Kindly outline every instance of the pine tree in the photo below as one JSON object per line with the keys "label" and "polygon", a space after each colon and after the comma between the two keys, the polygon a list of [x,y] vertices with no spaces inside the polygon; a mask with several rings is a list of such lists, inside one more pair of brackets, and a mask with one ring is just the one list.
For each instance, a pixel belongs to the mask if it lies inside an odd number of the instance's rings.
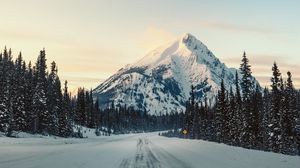
{"label": "pine tree", "polygon": [[64,90],[62,102],[62,111],[60,111],[58,115],[59,119],[59,135],[63,137],[66,137],[71,136],[72,132],[73,132],[72,127],[72,123],[70,115],[71,113],[71,100],[68,91],[67,81],[65,81],[64,86]]}
{"label": "pine tree", "polygon": [[[102,114],[99,108],[99,102],[98,97],[96,101],[93,110],[94,108],[95,121],[96,131],[96,135],[99,136],[100,134],[100,129],[102,126],[102,122],[101,124],[102,118]],[[122,112],[124,115],[124,110],[122,107]],[[125,119],[125,117],[121,117],[124,119]],[[126,124],[124,124],[123,127],[125,127],[124,125]]]}
{"label": "pine tree", "polygon": [[195,96],[194,89],[195,89],[193,85],[192,84],[191,89],[189,101],[186,104],[185,121],[185,128],[183,129],[187,130],[188,134],[188,137],[191,137],[193,134],[193,129],[192,131],[193,125],[194,112],[195,104]]}
{"label": "pine tree", "polygon": [[76,123],[83,126],[86,126],[87,117],[86,112],[86,105],[85,94],[85,90],[83,88],[79,88],[78,91],[76,105]]}
{"label": "pine tree", "polygon": [[31,62],[29,62],[24,77],[25,75],[25,81],[24,85],[26,89],[25,88],[24,99],[25,108],[26,120],[26,131],[31,132],[33,131],[34,125],[34,118],[35,114],[33,112],[33,104],[32,106],[33,100],[34,85],[35,86],[33,83],[34,78],[33,75],[33,70],[31,66]]}
{"label": "pine tree", "polygon": [[237,104],[236,97],[233,92],[232,87],[230,88],[229,99],[228,117],[228,123],[227,121],[229,131],[227,135],[228,139],[228,143],[232,145],[236,145],[238,142],[238,135],[237,137],[238,131],[238,125],[237,121],[238,121],[237,117],[238,117],[236,113],[237,113]]}
{"label": "pine tree", "polygon": [[294,137],[295,119],[297,111],[296,107],[297,101],[297,95],[293,85],[292,76],[291,72],[287,72],[287,77],[288,75],[286,86],[286,88],[282,94],[283,99],[282,103],[281,112],[280,124],[281,128],[281,153],[290,154],[296,154],[296,143]]}
{"label": "pine tree", "polygon": [[14,121],[15,122],[14,127],[13,129],[17,131],[25,131],[26,122],[25,106],[25,87],[24,89],[25,77],[24,79],[26,69],[24,69],[23,65],[23,61],[21,53],[20,53],[15,63],[15,64],[13,72],[14,79],[13,77],[12,82],[13,80],[11,88],[13,88],[11,92],[11,97],[12,97],[11,101],[13,113]]}
{"label": "pine tree", "polygon": [[93,93],[92,88],[89,93],[90,93],[89,96],[90,102],[89,104],[91,113],[90,120],[90,125],[88,125],[92,128],[96,128],[98,127],[100,114],[98,113],[100,113],[99,110],[99,104],[98,100],[99,102],[98,98],[94,104],[93,97]]}
{"label": "pine tree", "polygon": [[50,120],[49,131],[51,134],[58,135],[58,126],[59,128],[58,121],[58,116],[60,112],[61,114],[62,108],[62,99],[61,84],[60,80],[58,76],[58,71],[57,66],[55,62],[52,62],[51,65],[51,69],[50,73],[48,77],[48,89],[47,94],[48,108]]}
{"label": "pine tree", "polygon": [[253,129],[253,122],[251,122],[253,119],[253,110],[251,104],[251,100],[253,92],[253,90],[251,66],[247,57],[246,58],[246,53],[244,52],[241,65],[240,64],[241,75],[242,73],[241,89],[243,94],[242,97],[243,104],[242,107],[243,123],[242,142],[242,146],[246,147],[247,148],[252,148],[251,142],[252,142],[254,138],[253,136],[254,136],[251,130]]}
{"label": "pine tree", "polygon": [[233,120],[236,126],[234,133],[234,144],[239,145],[240,147],[242,140],[243,126],[243,122],[242,105],[242,100],[240,92],[241,92],[240,89],[239,78],[238,73],[236,70],[235,80],[236,94],[235,99],[236,103],[236,107],[231,107],[234,109]]}
{"label": "pine tree", "polygon": [[92,88],[90,91],[86,91],[85,96],[85,101],[86,101],[85,105],[86,105],[85,109],[87,118],[86,119],[86,126],[90,128],[94,128],[94,124],[93,111],[94,106],[93,101],[92,92]]}
{"label": "pine tree", "polygon": [[232,87],[230,87],[230,90],[229,92],[230,93],[226,92],[225,104],[225,108],[223,112],[224,121],[223,122],[223,135],[224,143],[227,144],[231,144],[231,127],[232,112],[229,110],[231,110],[230,105],[231,105],[230,102],[230,98],[231,96],[234,97],[233,94]]}
{"label": "pine tree", "polygon": [[207,104],[206,100],[207,102],[206,98],[204,101],[204,105],[201,101],[199,109],[199,115],[198,124],[200,128],[199,129],[199,139],[203,139],[206,140],[208,135],[207,136],[208,131],[207,120]]}
{"label": "pine tree", "polygon": [[218,92],[216,108],[215,115],[215,121],[216,137],[216,141],[219,142],[224,142],[224,131],[223,129],[225,125],[225,121],[224,114],[225,114],[227,109],[226,110],[227,105],[226,98],[226,93],[224,83],[222,79],[221,86],[221,87],[219,91]]}
{"label": "pine tree", "polygon": [[263,147],[262,149],[267,151],[271,151],[272,149],[270,144],[271,134],[271,126],[270,128],[271,120],[271,102],[272,96],[267,87],[264,89],[263,96],[263,111],[262,118],[263,116],[262,123],[262,129],[263,143]]}
{"label": "pine tree", "polygon": [[[0,131],[5,132],[6,132],[9,124],[9,113],[7,105],[7,91],[6,74],[7,71],[6,66],[6,58],[1,55],[3,54],[0,54]],[[5,55],[6,49],[6,48],[5,48],[4,53]]]}
{"label": "pine tree", "polygon": [[294,139],[297,146],[298,155],[300,155],[300,109],[299,111],[300,107],[300,91],[297,91],[297,103],[296,107],[297,111],[296,109],[294,116],[295,114],[294,121],[295,119]]}
{"label": "pine tree", "polygon": [[243,95],[243,99],[244,101],[252,99],[251,98],[251,96],[253,92],[252,79],[251,64],[250,66],[249,61],[247,57],[246,58],[246,53],[244,52],[241,65],[240,64],[240,68],[242,76],[241,87]]}
{"label": "pine tree", "polygon": [[12,53],[10,48],[7,52],[6,48],[5,48],[3,53],[4,69],[5,70],[4,75],[5,88],[4,89],[4,100],[5,106],[7,110],[7,115],[8,123],[6,131],[8,133],[5,135],[10,136],[12,136],[12,131],[14,130],[15,126],[14,116],[13,109],[13,103],[12,98],[14,87],[13,89],[14,75],[13,77],[14,71],[14,64],[12,60]]}
{"label": "pine tree", "polygon": [[251,130],[250,128],[251,133],[250,140],[252,148],[258,149],[261,148],[261,147],[263,143],[261,131],[262,131],[262,109],[263,108],[262,101],[262,96],[259,85],[256,85],[256,87],[251,103],[252,101],[252,108],[253,110],[250,119]]}
{"label": "pine tree", "polygon": [[194,139],[200,139],[200,121],[201,123],[200,114],[200,109],[196,103],[194,109],[193,107],[194,111],[194,114],[192,119],[191,138]]}
{"label": "pine tree", "polygon": [[268,129],[272,132],[270,132],[269,143],[271,150],[275,152],[279,152],[280,148],[280,138],[281,134],[280,121],[280,117],[281,97],[281,91],[280,93],[281,83],[280,78],[281,74],[276,63],[274,63],[272,69],[273,73],[273,77],[271,78],[272,86],[271,84],[272,90],[272,94],[271,113],[270,115],[271,119],[270,124],[267,126],[271,127]]}
{"label": "pine tree", "polygon": [[47,104],[47,96],[46,98],[47,93],[47,89],[46,68],[46,59],[45,50],[41,50],[36,65],[36,85],[34,90],[33,101],[33,111],[35,115],[34,118],[34,124],[33,133],[37,132],[41,133],[48,134],[50,123],[50,117]]}

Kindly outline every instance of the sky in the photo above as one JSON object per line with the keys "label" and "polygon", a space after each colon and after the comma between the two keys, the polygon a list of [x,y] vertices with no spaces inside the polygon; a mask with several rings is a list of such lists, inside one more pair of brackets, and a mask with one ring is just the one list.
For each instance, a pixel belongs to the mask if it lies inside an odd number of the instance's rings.
{"label": "sky", "polygon": [[0,48],[6,46],[12,50],[15,57],[21,51],[25,60],[35,62],[40,50],[45,48],[48,64],[54,60],[58,65],[60,78],[68,81],[71,90],[81,86],[88,88],[94,88],[125,65],[136,62],[150,51],[177,38],[187,32],[192,34],[201,41],[223,62],[228,66],[238,68],[244,50],[246,52],[252,66],[253,75],[258,79],[262,86],[270,85],[271,67],[275,60],[285,78],[287,70],[292,72],[295,86],[300,89],[300,9],[300,1],[294,0],[253,0],[249,1],[237,0],[117,0],[28,0],[24,1],[14,0],[7,1],[1,0],[0,17],[1,21],[0,32]]}

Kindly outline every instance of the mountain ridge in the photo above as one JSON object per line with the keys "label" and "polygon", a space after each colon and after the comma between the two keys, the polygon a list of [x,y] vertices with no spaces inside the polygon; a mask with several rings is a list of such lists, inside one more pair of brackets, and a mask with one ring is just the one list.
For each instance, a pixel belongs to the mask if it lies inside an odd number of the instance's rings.
{"label": "mountain ridge", "polygon": [[[234,80],[236,71],[240,74],[239,69],[229,68],[223,63],[200,41],[194,36],[189,33],[185,33],[174,41],[157,48],[149,53],[144,57],[136,62],[121,69],[97,87],[94,91],[94,98],[99,100],[100,108],[107,108],[113,100],[116,105],[124,106],[125,104],[139,110],[144,110],[152,114],[160,112],[167,113],[174,111],[184,111],[186,101],[188,100],[191,89],[191,85],[195,86],[196,101],[202,101],[206,100],[211,104],[215,104],[215,97],[220,87],[223,78],[225,87],[228,91],[231,87],[235,90]],[[252,79],[257,83],[256,79]]]}

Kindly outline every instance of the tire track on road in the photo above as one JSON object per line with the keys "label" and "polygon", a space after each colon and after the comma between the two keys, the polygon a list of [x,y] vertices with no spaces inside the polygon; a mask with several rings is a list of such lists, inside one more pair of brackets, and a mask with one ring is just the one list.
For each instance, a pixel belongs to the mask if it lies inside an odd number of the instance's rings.
{"label": "tire track on road", "polygon": [[143,139],[139,138],[137,141],[136,149],[136,153],[134,157],[132,158],[124,158],[119,166],[119,168],[190,168],[188,165],[165,150],[158,147],[154,144],[148,139],[147,138],[143,138]]}

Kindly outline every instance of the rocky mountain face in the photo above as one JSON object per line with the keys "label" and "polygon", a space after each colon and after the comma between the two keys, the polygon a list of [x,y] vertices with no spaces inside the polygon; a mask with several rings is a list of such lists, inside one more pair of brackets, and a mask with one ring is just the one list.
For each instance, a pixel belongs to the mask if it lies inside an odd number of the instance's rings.
{"label": "rocky mountain face", "polygon": [[140,60],[133,64],[121,69],[115,74],[99,85],[94,91],[94,98],[99,100],[101,109],[107,108],[113,100],[115,105],[126,106],[130,106],[140,110],[145,110],[151,114],[168,113],[174,111],[184,111],[186,102],[188,101],[192,84],[195,88],[195,93],[197,101],[202,101],[206,100],[211,104],[215,104],[215,97],[220,87],[223,78],[227,91],[231,87],[235,90],[234,80],[237,69],[229,68],[223,63],[200,41],[196,39],[193,35],[186,33],[175,41],[166,45],[160,47],[152,51]]}

